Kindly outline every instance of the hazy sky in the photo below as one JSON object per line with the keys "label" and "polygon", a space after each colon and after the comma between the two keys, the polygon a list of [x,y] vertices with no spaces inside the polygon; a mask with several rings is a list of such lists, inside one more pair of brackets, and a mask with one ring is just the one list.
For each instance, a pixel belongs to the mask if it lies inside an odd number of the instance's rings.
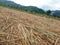
{"label": "hazy sky", "polygon": [[45,10],[51,9],[52,10],[56,10],[60,9],[60,0],[11,0],[19,4],[27,6],[38,6],[36,7],[43,8]]}

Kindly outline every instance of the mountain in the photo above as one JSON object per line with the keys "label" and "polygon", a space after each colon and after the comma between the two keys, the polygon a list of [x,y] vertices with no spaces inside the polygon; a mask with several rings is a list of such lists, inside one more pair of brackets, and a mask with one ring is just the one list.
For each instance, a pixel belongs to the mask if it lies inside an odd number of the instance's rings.
{"label": "mountain", "polygon": [[59,17],[60,19],[60,10],[55,10],[54,12],[53,10],[51,14],[56,17]]}
{"label": "mountain", "polygon": [[20,10],[25,11],[32,13],[40,13],[44,14],[45,13],[44,10],[38,8],[34,6],[25,6],[18,4],[17,4],[14,2],[6,0],[0,0],[0,5],[3,6],[13,8]]}
{"label": "mountain", "polygon": [[0,0],[0,5],[5,6],[14,6],[19,5],[11,1],[5,0]]}

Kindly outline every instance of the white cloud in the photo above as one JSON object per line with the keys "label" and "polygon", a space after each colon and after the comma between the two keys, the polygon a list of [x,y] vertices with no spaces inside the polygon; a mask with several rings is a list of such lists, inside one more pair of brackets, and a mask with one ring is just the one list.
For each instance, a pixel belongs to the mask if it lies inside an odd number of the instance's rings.
{"label": "white cloud", "polygon": [[47,3],[51,2],[51,0],[11,0],[19,4],[25,5],[28,6],[30,5],[35,6],[39,6],[40,5],[41,6],[45,4],[49,4]]}
{"label": "white cloud", "polygon": [[54,5],[55,9],[60,9],[60,3],[58,3]]}
{"label": "white cloud", "polygon": [[58,9],[60,9],[60,5],[59,7],[60,3],[60,0],[11,0],[19,4],[27,6],[36,6],[40,8],[49,9],[53,10]]}

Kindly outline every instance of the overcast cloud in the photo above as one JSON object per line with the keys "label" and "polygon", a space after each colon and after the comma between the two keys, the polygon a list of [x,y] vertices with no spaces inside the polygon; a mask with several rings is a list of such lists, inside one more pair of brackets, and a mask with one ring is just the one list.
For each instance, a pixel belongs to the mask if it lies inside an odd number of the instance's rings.
{"label": "overcast cloud", "polygon": [[36,6],[45,10],[50,10],[48,9],[53,10],[60,10],[60,0],[11,0],[19,4],[27,6]]}

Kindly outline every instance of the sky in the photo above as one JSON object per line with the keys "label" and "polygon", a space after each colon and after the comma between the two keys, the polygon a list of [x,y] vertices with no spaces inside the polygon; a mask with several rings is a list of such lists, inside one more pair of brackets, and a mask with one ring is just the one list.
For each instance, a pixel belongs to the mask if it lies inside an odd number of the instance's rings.
{"label": "sky", "polygon": [[13,1],[16,3],[26,6],[35,6],[39,8],[41,8],[45,10],[60,10],[60,0],[10,0]]}

